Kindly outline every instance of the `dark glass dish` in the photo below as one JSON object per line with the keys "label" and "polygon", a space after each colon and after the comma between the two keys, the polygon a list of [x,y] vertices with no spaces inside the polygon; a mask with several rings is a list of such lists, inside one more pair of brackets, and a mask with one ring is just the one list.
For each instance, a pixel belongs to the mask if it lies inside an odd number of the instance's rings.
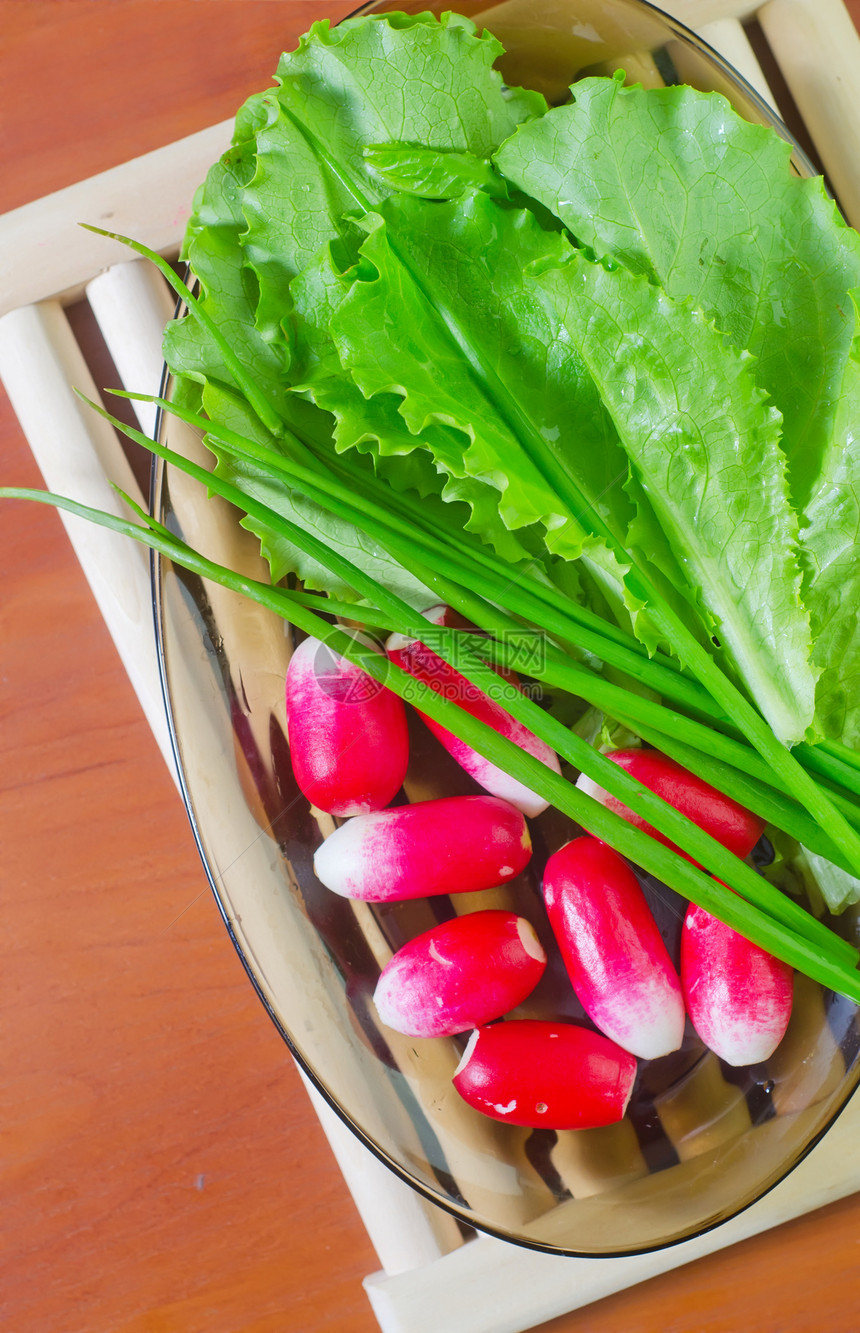
{"label": "dark glass dish", "polygon": [[[704,1048],[690,1028],[679,1053],[642,1065],[628,1114],[620,1124],[603,1129],[560,1133],[501,1125],[482,1117],[462,1102],[449,1082],[467,1038],[414,1040],[384,1028],[370,1000],[381,967],[401,944],[445,917],[489,906],[510,907],[531,918],[545,944],[550,944],[539,883],[545,857],[578,830],[552,809],[532,823],[535,858],[526,872],[506,887],[476,895],[377,906],[344,900],[323,888],[311,870],[314,850],[338,822],[311,809],[291,775],[284,709],[284,677],[292,643],[290,628],[259,607],[160,561],[155,569],[154,590],[163,681],[189,815],[224,919],[252,981],[296,1058],[352,1130],[406,1181],[466,1223],[507,1239],[549,1251],[592,1256],[636,1253],[674,1243],[716,1226],[762,1196],[806,1154],[842,1110],[860,1076],[856,1007],[798,976],[792,1025],[773,1057],[759,1067],[732,1070]],[[570,83],[583,73],[625,69],[633,81],[681,81],[722,92],[747,119],[785,130],[747,84],[699,39],[646,4],[626,0],[511,0],[495,8],[464,0],[458,7],[495,33],[508,50],[501,67],[508,82],[541,88],[552,101],[563,101]],[[158,467],[154,512],[221,564],[265,578],[255,541],[238,526],[235,513],[175,469]],[[413,716],[412,758],[403,799],[414,800],[479,790]],[[557,962],[515,1016],[584,1018]],[[645,882],[669,946],[677,952],[681,911],[672,893]],[[193,430],[168,418],[161,429],[172,449],[207,456]],[[399,1],[366,5],[361,12],[444,7]],[[795,169],[804,176],[812,170],[799,152]]]}

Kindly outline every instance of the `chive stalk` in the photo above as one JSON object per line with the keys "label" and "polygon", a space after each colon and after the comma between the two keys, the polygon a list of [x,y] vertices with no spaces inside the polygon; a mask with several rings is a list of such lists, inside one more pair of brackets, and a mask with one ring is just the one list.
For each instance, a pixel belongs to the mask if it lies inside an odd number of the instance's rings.
{"label": "chive stalk", "polygon": [[670,849],[604,807],[510,741],[354,639],[278,589],[243,576],[201,556],[159,525],[154,529],[96,511],[62,497],[27,489],[3,488],[0,497],[26,499],[51,504],[137,540],[196,573],[261,603],[307,634],[324,638],[334,650],[360,667],[381,684],[412,703],[494,763],[514,775],[611,846],[770,953],[824,985],[860,1004],[860,976],[844,950],[832,947],[837,938],[831,934],[827,950],[765,912],[755,910],[750,904]]}
{"label": "chive stalk", "polygon": [[[517,691],[510,690],[476,654],[462,651],[462,644],[451,641],[447,649],[440,643],[440,655],[561,755],[603,787],[677,845],[753,903],[818,941],[820,948],[843,953],[850,948],[789,899],[782,895],[708,834]],[[377,601],[381,609],[400,618],[403,631],[419,638],[427,628],[427,621],[409,605],[316,538],[260,502],[244,495],[231,483],[189,461],[93,404],[94,409],[114,426],[225,499],[243,505],[246,511],[276,530],[280,530],[359,593]]]}

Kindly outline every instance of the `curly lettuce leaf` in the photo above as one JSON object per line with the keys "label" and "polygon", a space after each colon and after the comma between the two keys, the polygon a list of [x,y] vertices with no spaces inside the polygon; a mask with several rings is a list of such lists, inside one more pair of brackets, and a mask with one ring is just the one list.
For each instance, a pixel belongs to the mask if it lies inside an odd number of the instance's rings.
{"label": "curly lettuce leaf", "polygon": [[764,877],[781,889],[795,897],[806,897],[814,914],[819,917],[826,911],[838,916],[848,907],[860,901],[860,880],[821,855],[811,851],[781,829],[768,825],[764,833],[774,848],[774,860],[762,870]]}
{"label": "curly lettuce leaf", "polygon": [[[842,390],[839,396],[831,445],[820,465],[816,490],[805,510],[801,545],[807,569],[803,595],[809,608],[814,641],[814,660],[821,670],[816,699],[816,724],[821,735],[860,749],[860,511],[860,335],[856,336],[845,369]],[[858,293],[852,293],[856,318]]]}
{"label": "curly lettuce leaf", "polygon": [[[327,331],[319,320],[325,302],[313,312],[321,358],[314,400],[322,412],[296,398],[293,387],[308,377],[308,337],[301,342],[299,366],[289,371],[295,350],[280,331],[290,312],[289,278],[322,238],[346,245],[353,226],[342,211],[356,206],[351,188],[341,187],[357,164],[362,190],[368,190],[371,176],[361,164],[360,143],[386,133],[426,135],[466,162],[482,162],[522,119],[546,110],[540,95],[505,88],[492,65],[502,47],[487,34],[477,38],[473,23],[456,16],[393,16],[343,24],[333,31],[318,23],[278,68],[281,88],[254,96],[239,113],[232,149],[213,167],[197,197],[185,248],[202,288],[201,301],[287,427],[311,429],[318,445],[355,450],[397,491],[411,490],[426,500],[443,495],[435,512],[438,523],[479,531],[504,559],[516,563],[542,553],[539,537],[516,539],[498,519],[496,492],[467,477],[454,482],[434,462],[433,453],[416,454],[394,400],[374,403],[369,419],[364,400],[351,381],[338,383],[339,365],[326,352]],[[271,438],[242,402],[214,339],[192,318],[170,328],[164,345],[168,362],[183,387],[199,382],[203,408],[212,416],[254,438]],[[326,586],[327,575],[270,533],[259,532],[275,578],[292,569],[315,587]],[[336,527],[308,504],[289,497],[290,517],[336,539]],[[259,471],[239,468],[224,454],[220,463],[234,480],[260,493]],[[352,531],[347,546],[360,551],[361,543]],[[435,444],[441,449],[446,428],[439,427]],[[390,190],[376,182],[374,197]],[[341,598],[348,590],[328,584]],[[404,582],[392,565],[391,578]]]}
{"label": "curly lettuce leaf", "polygon": [[[592,539],[587,514],[571,513],[522,437],[521,424],[526,419],[558,466],[575,471],[585,493],[621,538],[632,514],[622,487],[628,467],[612,424],[579,357],[560,340],[550,315],[534,303],[523,282],[524,267],[535,262],[562,263],[571,250],[563,235],[543,233],[528,210],[501,209],[482,194],[474,194],[456,203],[431,204],[405,196],[392,198],[364,221],[369,233],[360,250],[368,267],[356,270],[356,279],[331,319],[331,334],[341,361],[365,396],[400,394],[402,419],[416,438],[432,426],[453,428],[443,466],[455,476],[472,477],[497,489],[502,520],[512,531],[539,522],[547,531],[547,548],[566,558],[578,558]],[[501,384],[514,400],[514,415],[496,391]],[[395,307],[400,313],[395,326],[387,314]]]}
{"label": "curly lettuce leaf", "polygon": [[[261,96],[255,96],[241,109],[232,147],[211,169],[197,194],[185,241],[184,253],[200,286],[199,302],[230,341],[233,349],[278,411],[285,411],[287,392],[283,354],[268,346],[256,328],[256,311],[259,292],[255,275],[245,261],[240,238],[245,226],[241,205],[243,190],[255,173],[255,130],[265,117]],[[164,334],[164,358],[174,374],[204,385],[209,381],[230,385],[234,382],[217,345],[205,327],[193,318],[170,323]]]}
{"label": "curly lettuce leaf", "polygon": [[665,536],[714,625],[722,657],[730,663],[778,735],[787,745],[801,740],[812,721],[815,673],[810,664],[811,642],[808,616],[801,599],[797,517],[789,502],[780,437],[780,418],[754,383],[749,354],[739,353],[702,315],[622,268],[610,271],[577,255],[565,268],[536,274],[533,281],[563,318],[566,329],[586,361]]}
{"label": "curly lettuce leaf", "polygon": [[314,24],[294,52],[283,55],[278,68],[279,90],[264,99],[268,119],[256,134],[256,174],[242,198],[248,228],[242,243],[260,281],[258,325],[268,340],[280,340],[280,325],[288,308],[288,284],[328,240],[342,233],[344,217],[356,208],[357,199],[375,205],[391,190],[363,157],[365,147],[407,143],[488,158],[525,118],[544,113],[547,104],[539,94],[507,89],[493,64],[504,49],[489,33],[478,34],[471,20],[449,12],[438,19],[428,13],[412,16],[393,14],[347,20],[332,28],[326,20]]}
{"label": "curly lettuce leaf", "polygon": [[[468,525],[509,559],[513,537],[536,556],[535,531],[545,531],[545,553],[566,561],[583,558],[610,614],[621,626],[632,629],[650,650],[664,646],[641,602],[624,587],[624,566],[593,531],[589,511],[594,510],[623,544],[635,512],[623,488],[630,470],[613,425],[589,377],[571,349],[553,341],[552,323],[534,304],[522,280],[529,263],[561,262],[571,250],[563,234],[543,230],[530,209],[492,206],[485,195],[472,193],[444,207],[405,197],[390,199],[362,223],[369,234],[361,249],[365,269],[355,268],[364,284],[342,299],[345,312],[353,299],[374,308],[369,320],[384,327],[387,309],[397,308],[403,317],[386,358],[378,360],[371,330],[350,338],[341,325],[339,312],[329,313],[330,331],[340,358],[372,405],[404,391],[400,376],[408,369],[413,390],[420,378],[422,401],[432,408],[413,411],[408,393],[399,410],[412,438],[409,447],[429,448],[449,479],[443,496],[466,500],[474,515]],[[530,455],[499,405],[499,386],[516,386],[515,414],[541,437],[541,447],[575,478],[581,497],[573,510],[563,505],[552,479]],[[694,631],[699,627],[676,589],[684,581],[676,568],[674,586],[652,572],[676,610]],[[443,308],[467,331],[468,350],[451,338],[449,326],[437,317]],[[522,374],[526,364],[541,368],[533,379]],[[480,381],[489,368],[495,388]]]}
{"label": "curly lettuce leaf", "polygon": [[[255,173],[255,131],[265,118],[261,96],[255,96],[240,110],[233,147],[212,167],[198,194],[186,238],[185,252],[201,285],[200,300],[286,424],[321,447],[332,446],[332,418],[291,394],[283,351],[267,344],[256,327],[257,283],[240,244],[245,223],[241,208],[242,190]],[[326,510],[246,463],[240,463],[211,437],[206,441],[216,457],[216,472],[328,544],[418,608],[426,608],[434,596],[371,539],[352,525],[334,519]],[[167,326],[164,342],[165,360],[178,381],[174,397],[194,410],[202,407],[215,427],[220,423],[274,449],[283,446],[259,421],[234,384],[218,346],[206,329],[190,315]],[[357,595],[331,572],[286,539],[247,517],[243,524],[258,536],[274,582],[292,572],[312,590],[323,590],[346,601]],[[418,486],[413,470],[400,484]]]}
{"label": "curly lettuce leaf", "polygon": [[414,195],[424,199],[446,200],[458,198],[471,189],[481,189],[497,197],[507,197],[506,185],[487,159],[470,153],[430,148],[421,145],[395,144],[369,145],[363,151],[364,161],[389,190]]}
{"label": "curly lettuce leaf", "polygon": [[[246,264],[240,238],[245,225],[241,209],[242,188],[254,176],[254,130],[262,121],[261,98],[255,97],[240,111],[234,145],[211,169],[198,195],[186,240],[186,254],[201,285],[200,301],[231,342],[239,357],[286,421],[323,441],[331,434],[331,420],[290,396],[282,354],[265,342],[255,325],[257,286],[253,272]],[[216,472],[327,543],[420,608],[426,606],[433,596],[373,542],[352,526],[335,520],[325,510],[250,466],[237,461],[210,437],[207,442],[216,457]],[[163,351],[186,406],[199,406],[189,399],[189,385],[202,385],[201,404],[212,423],[228,426],[251,439],[277,449],[281,444],[263,427],[236,388],[218,347],[205,327],[190,316],[167,326]],[[357,595],[310,556],[254,520],[246,518],[243,523],[258,536],[274,582],[293,572],[313,590],[325,590],[346,601]]]}
{"label": "curly lettuce leaf", "polygon": [[772,130],[743,121],[722,96],[681,86],[661,89],[626,88],[615,79],[587,78],[573,86],[573,101],[520,128],[495,156],[503,175],[555,213],[581,243],[660,283],[669,294],[701,308],[736,345],[756,356],[755,378],[784,416],[783,449],[788,459],[791,495],[800,510],[819,487],[817,478],[835,426],[844,367],[853,334],[853,316],[844,294],[860,283],[860,237],[845,226],[819,179],[803,180],[791,174],[789,145]]}
{"label": "curly lettuce leaf", "polygon": [[[500,521],[497,488],[452,471],[464,445],[460,431],[443,424],[428,424],[418,437],[410,433],[399,410],[402,401],[397,394],[383,392],[367,398],[341,364],[330,331],[330,322],[349,292],[354,278],[339,271],[330,246],[326,246],[290,285],[293,310],[290,327],[293,352],[292,372],[297,390],[306,392],[313,402],[334,415],[334,442],[339,454],[354,449],[373,456],[376,473],[399,491],[411,489],[421,496],[440,495],[445,502],[462,502],[468,507],[464,527],[492,547],[501,558],[513,565],[543,555],[540,534],[528,530],[516,535]],[[448,526],[449,518],[434,508],[435,520]]]}
{"label": "curly lettuce leaf", "polygon": [[[544,524],[548,549],[571,559],[598,549],[590,519],[596,511],[623,542],[634,509],[624,487],[630,463],[691,589],[717,627],[722,656],[738,673],[782,740],[794,744],[811,724],[815,674],[810,667],[809,620],[800,601],[797,519],[788,502],[778,416],[752,381],[750,356],[739,353],[703,316],[627,270],[592,263],[560,237],[543,233],[529,212],[501,206],[480,193],[459,204],[430,204],[403,196],[387,201],[373,220],[362,253],[373,269],[358,278],[330,322],[338,354],[365,395],[401,393],[403,417],[413,434],[438,421],[457,427],[464,436],[458,467],[499,489],[501,515],[511,528],[530,521]],[[562,503],[555,483],[561,469],[587,504],[578,515]],[[394,326],[388,312],[397,307],[403,318]]]}

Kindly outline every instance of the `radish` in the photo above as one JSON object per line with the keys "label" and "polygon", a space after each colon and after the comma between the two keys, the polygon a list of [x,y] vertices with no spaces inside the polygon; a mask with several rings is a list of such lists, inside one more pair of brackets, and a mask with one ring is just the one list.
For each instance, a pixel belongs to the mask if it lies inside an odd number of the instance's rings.
{"label": "radish", "polygon": [[[731,1065],[746,1065],[767,1059],[784,1035],[791,1013],[793,989],[792,969],[743,937],[703,909],[691,904],[686,914],[682,933],[681,984],[686,1007],[696,1032],[710,1049]],[[655,750],[616,751],[607,756],[694,821],[736,855],[746,857],[762,834],[765,822]],[[607,793],[580,777],[578,785],[670,847],[669,842]]]}
{"label": "radish", "polygon": [[686,914],[682,933],[681,978],[687,1009],[695,1030],[705,1044],[730,1066],[752,1065],[768,1059],[784,1036],[791,1015],[793,992],[793,969],[747,940],[703,909],[691,904]]}
{"label": "radish", "polygon": [[[472,635],[478,637],[486,637],[485,633],[456,610],[445,604],[439,603],[427,609],[422,612],[423,617],[432,624],[440,627],[467,631]],[[518,690],[522,689],[516,672],[501,664],[493,663],[492,668],[501,679]]]}
{"label": "radish", "polygon": [[559,1130],[596,1128],[622,1120],[631,1095],[637,1068],[636,1059],[604,1036],[570,1024],[539,1020],[514,1020],[475,1029],[453,1078],[454,1087],[469,1105],[493,1119],[515,1125]]}
{"label": "radish", "polygon": [[364,815],[346,822],[325,840],[315,855],[314,870],[325,886],[344,896],[371,901],[391,901],[442,894],[479,891],[501,885],[522,872],[531,857],[531,841],[525,819],[519,811],[495,796],[462,796],[425,801]]}
{"label": "radish", "polygon": [[635,874],[621,856],[605,844],[591,837],[578,837],[553,854],[546,865],[543,889],[549,920],[575,992],[590,1018],[602,1032],[633,1055],[653,1060],[680,1048],[685,1024],[684,1004],[679,980]]}
{"label": "radish", "polygon": [[513,912],[493,909],[472,913],[447,921],[418,936],[397,952],[381,973],[373,998],[380,1017],[387,1026],[411,1037],[433,1037],[453,1035],[492,1021],[516,1007],[535,988],[546,966],[546,956],[530,923]]}
{"label": "radish", "polygon": [[[420,640],[395,633],[387,640],[386,649],[392,661],[413,676],[461,707],[558,773],[560,769],[558,757],[548,746],[441,658]],[[449,753],[485,790],[508,801],[529,817],[535,817],[548,807],[546,800],[506,773],[430,718],[422,714],[425,723]],[[450,615],[447,607],[433,607],[426,614],[435,624],[447,624]],[[522,688],[512,672],[498,673],[510,690]]]}
{"label": "radish", "polygon": [[[606,756],[695,823],[740,858],[747,857],[764,831],[764,821],[681,766],[655,750],[633,749],[610,752]],[[577,780],[578,787],[662,843],[680,852],[666,837],[583,774]]]}
{"label": "radish", "polygon": [[405,710],[402,701],[358,667],[332,651],[317,638],[305,638],[292,655],[286,676],[286,702],[291,760],[298,786],[315,807],[337,816],[359,815],[384,808],[402,786],[408,763],[408,736]]}

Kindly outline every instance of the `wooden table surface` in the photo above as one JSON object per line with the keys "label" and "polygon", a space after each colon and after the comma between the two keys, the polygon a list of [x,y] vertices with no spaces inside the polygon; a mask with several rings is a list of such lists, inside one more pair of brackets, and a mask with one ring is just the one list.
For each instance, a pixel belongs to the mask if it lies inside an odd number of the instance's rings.
{"label": "wooden table surface", "polygon": [[[379,1266],[283,1045],[246,979],[206,885],[186,817],[61,528],[51,511],[7,504],[0,529],[0,877],[3,909],[2,1028],[0,1326],[13,1333],[372,1333],[376,1327],[360,1281]],[[0,0],[0,212],[229,116],[245,95],[267,84],[276,56],[318,15],[345,13],[334,1],[174,0]],[[856,1197],[542,1327],[544,1333],[772,1333],[803,1330],[854,1333],[860,1321],[860,1197]],[[37,486],[41,481],[8,402],[0,390],[0,481]]]}

